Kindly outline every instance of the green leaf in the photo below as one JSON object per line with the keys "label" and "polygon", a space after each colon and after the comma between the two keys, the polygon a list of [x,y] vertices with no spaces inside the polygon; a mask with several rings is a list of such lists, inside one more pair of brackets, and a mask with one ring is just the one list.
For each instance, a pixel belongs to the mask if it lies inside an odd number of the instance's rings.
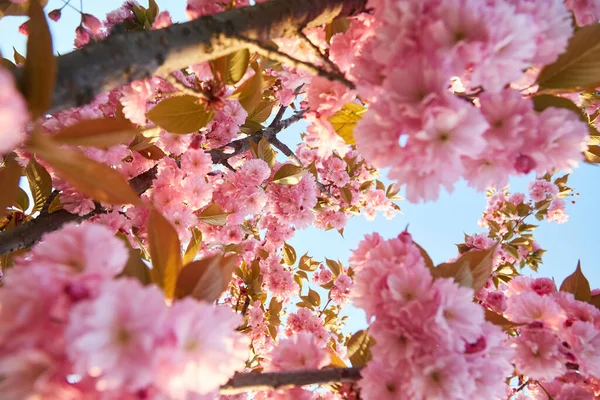
{"label": "green leaf", "polygon": [[155,0],[149,0],[149,5],[146,14],[148,21],[151,25],[154,23],[155,19],[159,12],[159,8]]}
{"label": "green leaf", "polygon": [[591,300],[591,291],[589,283],[587,279],[581,271],[580,263],[579,261],[577,267],[573,274],[567,277],[563,282],[560,287],[560,291],[572,293],[575,297],[576,300],[587,302]]}
{"label": "green leaf", "polygon": [[330,117],[329,121],[332,125],[335,132],[349,145],[355,144],[353,133],[357,123],[362,119],[363,115],[367,110],[365,107],[354,103],[346,103],[343,108]]}
{"label": "green leaf", "polygon": [[234,269],[237,263],[237,256],[233,255],[224,256],[218,253],[218,255],[192,262],[184,266],[178,276],[175,291],[175,298],[179,299],[190,296],[198,300],[203,300],[208,302],[212,302],[217,300],[227,288],[232,277]]}
{"label": "green leaf", "polygon": [[566,51],[553,63],[544,67],[537,78],[537,83],[541,89],[551,89],[557,91],[579,91],[600,86],[600,24],[595,24],[582,27],[576,31],[569,41]]}
{"label": "green leaf", "polygon": [[20,178],[22,169],[20,165],[15,160],[13,155],[5,157],[4,166],[0,168],[0,219],[6,214],[6,208],[13,204],[18,195]]}
{"label": "green leaf", "polygon": [[194,227],[191,228],[192,236],[189,242],[183,257],[183,265],[187,264],[193,261],[197,254],[199,250],[202,240],[202,232],[198,229]]}
{"label": "green leaf", "polygon": [[284,242],[284,244],[282,252],[284,262],[288,265],[294,265],[296,261],[296,253],[294,248],[290,245]]}
{"label": "green leaf", "polygon": [[53,53],[52,40],[45,14],[39,2],[31,0],[29,10],[29,30],[27,44],[27,58],[23,70],[23,92],[28,102],[33,119],[40,117],[51,106],[57,71],[57,63]]}
{"label": "green leaf", "polygon": [[153,208],[151,211],[148,226],[148,238],[153,268],[151,274],[153,282],[163,289],[165,296],[169,299],[174,296],[178,275],[182,269],[181,246],[176,230],[172,225],[160,212]]}
{"label": "green leaf", "polygon": [[221,206],[217,203],[213,203],[203,210],[198,217],[198,220],[207,223],[211,225],[219,226],[223,226],[226,224],[227,216],[232,212],[226,212],[222,210]]}
{"label": "green leaf", "polygon": [[90,146],[104,149],[121,144],[130,144],[139,131],[132,123],[125,119],[107,118],[100,119],[84,120],[63,129],[51,137],[56,141],[61,144],[84,146]]}
{"label": "green leaf", "polygon": [[261,159],[267,163],[270,168],[274,168],[276,161],[276,154],[271,145],[263,136],[260,140],[257,147],[257,156]]}
{"label": "green leaf", "polygon": [[50,175],[43,166],[42,166],[36,161],[34,157],[31,157],[25,170],[31,192],[34,200],[34,204],[32,212],[40,212],[46,200],[49,196],[52,190],[52,180]]}
{"label": "green leaf", "polygon": [[366,365],[371,358],[371,354],[370,347],[375,343],[368,334],[366,330],[360,330],[351,336],[346,344],[348,357],[353,367],[362,367]]}
{"label": "green leaf", "polygon": [[180,134],[184,134],[196,132],[208,124],[213,119],[215,114],[212,110],[208,111],[204,105],[200,103],[200,99],[191,95],[183,95],[165,99],[160,102],[146,114],[147,118],[160,127],[171,133]]}
{"label": "green leaf", "polygon": [[290,164],[283,164],[275,174],[273,180],[274,183],[282,185],[294,185],[300,182],[305,172],[302,167],[296,165]]}

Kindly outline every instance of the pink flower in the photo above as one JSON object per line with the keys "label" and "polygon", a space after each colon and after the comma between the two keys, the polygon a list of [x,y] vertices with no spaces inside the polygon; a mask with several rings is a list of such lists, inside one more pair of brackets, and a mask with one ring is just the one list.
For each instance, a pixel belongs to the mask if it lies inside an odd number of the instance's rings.
{"label": "pink flower", "polygon": [[247,357],[249,338],[235,330],[242,323],[241,318],[229,309],[215,306],[188,298],[175,303],[170,310],[165,326],[168,326],[170,339],[162,344],[158,351],[154,383],[175,398],[186,398],[185,393],[204,394],[217,390],[223,384],[238,370],[242,370]]}
{"label": "pink flower", "polygon": [[56,22],[57,21],[61,18],[61,9],[56,9],[48,13],[48,16],[51,20]]}
{"label": "pink flower", "polygon": [[206,153],[201,149],[193,150],[195,149],[189,149],[185,151],[181,157],[181,167],[186,173],[190,174],[203,176],[210,172],[213,166],[212,160],[210,155]]}
{"label": "pink flower", "polygon": [[600,1],[596,0],[566,0],[565,3],[568,8],[573,12],[578,26],[583,26],[592,24],[597,23],[600,19]]}
{"label": "pink flower", "polygon": [[576,356],[580,370],[583,374],[596,376],[600,376],[600,331],[592,323],[588,322],[577,321],[567,330],[568,341],[575,356]]}
{"label": "pink flower", "polygon": [[545,200],[549,196],[556,196],[559,191],[558,187],[553,183],[543,180],[537,180],[530,183],[529,186],[529,195],[533,201],[537,202]]}
{"label": "pink flower", "polygon": [[307,370],[322,368],[329,364],[330,360],[328,353],[319,346],[313,335],[306,333],[298,333],[287,339],[281,339],[270,355],[269,370],[276,371]]}
{"label": "pink flower", "polygon": [[397,400],[407,394],[407,387],[409,383],[405,378],[409,378],[403,368],[390,368],[386,365],[373,360],[361,371],[361,379],[358,384],[361,390],[361,396],[366,399],[389,400]]}
{"label": "pink flower", "polygon": [[113,232],[108,228],[99,224],[85,223],[80,225],[70,224],[64,225],[61,230],[45,234],[41,242],[32,249],[28,262],[32,263],[59,266],[76,273],[105,278],[112,278],[120,273],[129,257],[129,253],[122,241],[114,236]]}
{"label": "pink flower", "polygon": [[312,79],[307,94],[307,98],[309,109],[318,113],[323,116],[330,116],[343,107],[345,103],[351,102],[355,95],[350,91],[341,83],[317,76]]}
{"label": "pink flower", "polygon": [[507,301],[507,308],[505,312],[506,317],[513,322],[520,323],[526,323],[541,322],[555,329],[559,327],[565,319],[565,313],[557,303],[549,296],[541,296],[534,292],[524,292],[517,296],[510,296]]}
{"label": "pink flower", "polygon": [[92,15],[91,14],[83,13],[82,16],[82,23],[89,29],[92,34],[96,35],[100,34],[100,33],[102,29],[102,23],[99,19]]}
{"label": "pink flower", "polygon": [[334,281],[334,283],[330,293],[331,298],[335,304],[344,305],[348,300],[351,291],[354,285],[351,278],[347,275],[341,273]]}
{"label": "pink flower", "polygon": [[29,115],[25,101],[22,96],[16,88],[13,78],[9,72],[4,69],[0,69],[0,87],[2,87],[0,94],[0,120],[3,121],[0,128],[0,155],[8,153],[22,141],[25,137],[25,126],[29,119]]}
{"label": "pink flower", "polygon": [[559,224],[563,224],[567,222],[569,217],[565,212],[565,208],[566,204],[564,199],[560,198],[555,198],[548,209],[548,212],[546,216],[546,220],[550,222],[555,222]]}
{"label": "pink flower", "polygon": [[513,340],[513,346],[515,349],[514,361],[518,370],[522,373],[533,379],[551,380],[561,375],[566,372],[565,361],[560,350],[561,342],[553,333],[545,329],[522,329],[520,335]]}
{"label": "pink flower", "polygon": [[67,346],[67,353],[74,366],[74,372],[99,378],[96,385],[98,390],[117,389],[139,390],[144,388],[153,382],[152,370],[156,357],[155,350],[158,340],[164,335],[166,311],[163,295],[156,287],[142,287],[137,280],[120,279],[105,284],[100,295],[93,301],[80,303],[73,309],[66,332]]}
{"label": "pink flower", "polygon": [[468,365],[463,357],[455,356],[447,357],[426,357],[418,361],[418,364],[411,366],[415,374],[410,384],[417,398],[430,399],[447,399],[460,400],[466,398],[474,390],[474,384],[469,375],[468,370]]}

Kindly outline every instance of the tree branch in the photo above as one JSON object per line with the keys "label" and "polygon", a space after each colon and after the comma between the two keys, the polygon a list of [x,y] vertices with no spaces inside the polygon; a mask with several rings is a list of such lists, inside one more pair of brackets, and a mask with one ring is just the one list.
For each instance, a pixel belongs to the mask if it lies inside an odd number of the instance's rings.
{"label": "tree branch", "polygon": [[[10,230],[0,232],[0,255],[7,254],[21,249],[28,248],[39,241],[45,233],[55,231],[59,229],[65,224],[71,222],[80,222],[91,218],[97,215],[103,211],[102,209],[97,209],[83,216],[72,214],[63,209],[50,214],[40,214],[36,218]],[[141,194],[151,187],[152,182],[156,176],[157,168],[153,168],[133,178],[129,182],[132,187],[138,194]]]}
{"label": "tree branch", "polygon": [[[236,38],[242,37],[263,43],[274,38],[294,36],[299,27],[312,27],[322,25],[337,16],[349,16],[364,10],[368,0],[274,0],[252,6],[229,10],[222,13],[202,17],[190,22],[174,25],[160,30],[116,33],[109,35],[106,39],[86,46],[81,49],[59,56],[57,78],[49,114],[74,106],[81,106],[90,102],[100,93],[117,88],[132,81],[156,75],[166,75],[175,70],[216,58],[246,47],[245,43]],[[23,69],[16,69],[14,73],[19,86],[23,87]]]}
{"label": "tree branch", "polygon": [[221,386],[220,394],[233,394],[245,392],[251,390],[255,391],[276,389],[281,388],[302,386],[316,384],[322,384],[338,382],[357,382],[360,378],[360,368],[326,368],[328,369],[300,371],[292,371],[269,373],[258,373],[254,372],[246,373],[236,373],[225,385]]}

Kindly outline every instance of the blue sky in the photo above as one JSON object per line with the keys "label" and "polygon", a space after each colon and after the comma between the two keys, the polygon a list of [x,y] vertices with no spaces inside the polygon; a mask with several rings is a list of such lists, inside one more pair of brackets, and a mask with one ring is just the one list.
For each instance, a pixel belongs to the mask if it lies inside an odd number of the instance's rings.
{"label": "blue sky", "polygon": [[[308,252],[318,260],[322,260],[326,257],[346,262],[351,250],[355,248],[365,233],[378,232],[386,238],[394,237],[408,225],[414,239],[428,251],[435,263],[440,263],[456,255],[456,243],[463,241],[463,233],[475,233],[481,231],[477,224],[486,203],[485,195],[468,188],[464,182],[459,182],[452,194],[443,193],[438,201],[424,204],[411,204],[405,201],[398,202],[403,212],[390,222],[380,216],[374,221],[368,222],[361,216],[354,217],[346,226],[343,239],[336,231],[325,232],[314,229],[299,231],[291,243],[299,255]],[[567,208],[570,218],[568,224],[560,225],[542,222],[534,235],[542,247],[548,249],[538,275],[552,277],[559,283],[576,268],[577,261],[581,260],[582,268],[592,287],[600,287],[600,272],[596,261],[600,258],[600,241],[593,238],[600,233],[600,186],[598,182],[600,175],[600,167],[583,165],[571,174],[568,185],[581,195],[575,199],[577,204],[568,204]],[[58,23],[50,22],[56,50],[62,54],[71,51],[75,28],[79,23],[79,14],[67,7],[63,11],[63,17]],[[17,33],[17,27],[27,19],[11,17],[0,20],[0,50],[5,58],[12,59],[12,46],[24,55],[26,38]],[[105,13],[120,6],[123,0],[83,0],[83,10],[103,19]],[[175,21],[184,21],[185,0],[156,0],[160,7],[169,4],[168,8]],[[304,127],[301,123],[282,134],[280,138],[294,148]],[[523,178],[511,180],[513,190],[526,190],[527,183],[534,179],[533,174]],[[64,5],[62,0],[50,0],[45,10],[49,11]],[[359,327],[363,322],[357,314],[351,311],[352,316],[356,318],[348,328]],[[79,9],[79,1],[70,2]]]}

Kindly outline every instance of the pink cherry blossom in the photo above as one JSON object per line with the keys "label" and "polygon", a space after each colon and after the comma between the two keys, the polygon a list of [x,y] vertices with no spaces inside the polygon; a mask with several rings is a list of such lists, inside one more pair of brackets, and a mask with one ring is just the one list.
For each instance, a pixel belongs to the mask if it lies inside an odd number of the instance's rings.
{"label": "pink cherry blossom", "polygon": [[0,95],[0,120],[4,121],[0,130],[0,155],[7,153],[19,144],[25,137],[25,125],[28,121],[29,115],[25,101],[16,88],[14,81],[10,73],[4,69],[0,69],[0,85],[3,89]]}
{"label": "pink cherry blossom", "polygon": [[321,369],[329,363],[329,354],[319,346],[313,335],[302,332],[285,339],[281,339],[276,347],[274,348],[269,357],[269,369],[275,371],[281,371]]}

